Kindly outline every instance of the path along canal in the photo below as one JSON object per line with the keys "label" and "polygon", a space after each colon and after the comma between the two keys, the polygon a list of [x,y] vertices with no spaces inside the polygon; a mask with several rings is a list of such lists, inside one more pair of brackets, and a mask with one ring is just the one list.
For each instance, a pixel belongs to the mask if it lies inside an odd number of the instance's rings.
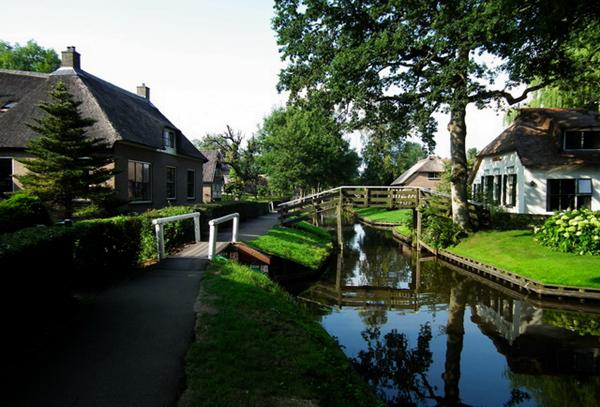
{"label": "path along canal", "polygon": [[418,259],[394,240],[389,232],[381,231],[357,224],[343,226],[343,249],[328,271],[299,297],[311,304],[322,305],[321,323],[330,334],[336,338],[357,369],[389,405],[428,405],[525,406],[532,405],[555,406],[596,406],[600,397],[600,311],[570,303],[533,304],[511,291],[449,268],[429,259]]}

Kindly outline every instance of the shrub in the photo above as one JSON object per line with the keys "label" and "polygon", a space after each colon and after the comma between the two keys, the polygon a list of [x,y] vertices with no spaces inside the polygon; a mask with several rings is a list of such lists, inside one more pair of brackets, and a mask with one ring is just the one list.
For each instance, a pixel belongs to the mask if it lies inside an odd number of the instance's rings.
{"label": "shrub", "polygon": [[422,226],[422,239],[435,248],[442,249],[451,246],[456,245],[465,234],[463,230],[458,226],[454,224],[451,218],[437,215],[426,209],[423,211]]}
{"label": "shrub", "polygon": [[121,216],[112,218],[84,221],[76,224],[75,228],[77,232],[73,258],[74,264],[74,271],[73,280],[79,285],[99,285],[119,277],[136,267],[139,260],[141,249],[141,234],[143,221],[142,217]]}
{"label": "shrub", "polygon": [[546,215],[536,215],[512,213],[506,212],[496,207],[490,207],[490,228],[497,230],[530,230],[536,227],[542,226],[547,217]]}
{"label": "shrub", "polygon": [[565,252],[572,252],[581,255],[589,254],[600,255],[600,211],[596,212],[586,209],[580,209],[562,213],[553,216],[548,219],[541,228],[535,228],[535,238],[543,245]]}
{"label": "shrub", "polygon": [[0,233],[9,233],[21,229],[41,224],[48,226],[51,222],[49,214],[46,208],[38,197],[24,192],[13,193],[8,199],[0,201]]}

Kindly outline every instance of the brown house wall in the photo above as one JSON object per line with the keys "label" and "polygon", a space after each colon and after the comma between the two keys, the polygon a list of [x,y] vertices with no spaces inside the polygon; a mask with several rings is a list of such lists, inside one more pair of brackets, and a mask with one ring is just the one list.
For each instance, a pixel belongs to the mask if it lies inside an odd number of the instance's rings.
{"label": "brown house wall", "polygon": [[[142,210],[148,208],[160,208],[169,204],[174,205],[182,205],[202,203],[202,174],[203,162],[181,156],[151,150],[121,143],[116,143],[114,149],[116,168],[120,171],[115,177],[115,185],[118,197],[124,200],[128,200],[128,161],[132,160],[151,163],[152,201],[147,203],[129,203],[132,209]],[[167,166],[176,168],[176,200],[167,200],[166,181],[166,170]],[[187,169],[195,169],[195,199],[187,199]]]}
{"label": "brown house wall", "polygon": [[428,179],[428,173],[423,173],[418,172],[408,179],[404,186],[427,188],[434,190],[436,189],[439,182],[439,180],[434,180]]}

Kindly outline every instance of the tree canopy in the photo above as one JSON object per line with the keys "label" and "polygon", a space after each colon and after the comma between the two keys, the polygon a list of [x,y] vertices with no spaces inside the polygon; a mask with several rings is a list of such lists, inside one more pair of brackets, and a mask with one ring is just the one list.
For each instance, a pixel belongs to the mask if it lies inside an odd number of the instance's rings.
{"label": "tree canopy", "polygon": [[65,218],[71,218],[73,213],[73,200],[77,198],[89,199],[104,198],[111,193],[111,189],[103,184],[115,174],[114,170],[106,167],[113,162],[109,152],[107,142],[102,139],[94,139],[86,137],[86,129],[95,123],[94,119],[82,118],[78,108],[82,102],[75,101],[63,82],[59,80],[49,93],[52,98],[51,102],[43,102],[38,106],[47,113],[43,118],[35,120],[35,124],[28,125],[40,135],[30,140],[26,150],[34,157],[20,160],[30,172],[17,177],[26,189],[46,202],[51,203],[61,211]]}
{"label": "tree canopy", "polygon": [[203,151],[216,150],[220,151],[223,157],[223,161],[229,168],[229,180],[226,186],[226,191],[240,197],[244,193],[249,193],[255,195],[258,193],[259,177],[259,169],[257,161],[257,157],[259,153],[256,138],[253,136],[247,140],[246,145],[242,146],[244,138],[241,132],[235,131],[227,124],[225,132],[218,134],[207,134],[204,138],[194,141],[196,147]]}
{"label": "tree canopy", "polygon": [[46,49],[37,44],[34,40],[30,40],[24,46],[17,43],[11,45],[9,42],[0,40],[0,68],[7,69],[27,71],[32,71],[46,73],[52,72],[60,67],[60,60],[56,52],[52,49]]}
{"label": "tree canopy", "polygon": [[357,174],[359,159],[355,151],[350,148],[349,144],[342,136],[341,128],[329,113],[318,110],[307,110],[294,106],[274,110],[264,121],[258,135],[261,150],[260,164],[268,178],[270,187],[276,192],[285,193],[305,192],[336,186],[351,181]]}
{"label": "tree canopy", "polygon": [[[586,0],[565,6],[561,0],[538,0],[525,3],[515,0],[394,1],[390,0],[276,0],[273,26],[276,31],[282,57],[287,63],[280,75],[279,90],[290,90],[292,100],[302,100],[335,109],[351,128],[372,128],[377,125],[386,125],[396,134],[412,135],[418,132],[426,144],[431,145],[437,125],[432,115],[438,111],[451,113],[448,127],[451,137],[453,215],[455,222],[464,227],[468,226],[466,181],[467,177],[465,143],[466,131],[466,106],[472,102],[480,108],[494,101],[506,100],[510,105],[524,100],[529,92],[538,89],[559,78],[570,78],[576,69],[568,58],[565,46],[575,30],[596,22],[598,3]],[[516,96],[511,93],[521,82],[532,83],[535,78],[541,82]],[[496,82],[500,74],[505,74],[506,82],[498,86]]]}
{"label": "tree canopy", "polygon": [[363,148],[361,152],[364,167],[361,177],[361,184],[370,185],[389,185],[399,176],[419,160],[426,157],[427,151],[421,144],[400,139],[396,140],[391,139],[384,133],[373,132],[365,138]]}

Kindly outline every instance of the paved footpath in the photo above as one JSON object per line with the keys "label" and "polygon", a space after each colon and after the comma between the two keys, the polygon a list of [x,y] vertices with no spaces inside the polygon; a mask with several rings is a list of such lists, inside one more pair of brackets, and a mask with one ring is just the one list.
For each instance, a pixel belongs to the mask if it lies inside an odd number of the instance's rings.
{"label": "paved footpath", "polygon": [[[12,379],[17,383],[3,395],[3,404],[13,406],[145,406],[174,406],[184,387],[184,358],[192,339],[195,317],[193,308],[198,292],[200,278],[207,264],[207,260],[175,257],[165,260],[139,276],[97,294],[61,332],[60,336],[49,342],[48,346],[38,349],[20,373],[16,372]],[[247,240],[265,232],[277,222],[276,215],[269,215],[240,224],[240,240]],[[225,240],[231,232],[224,232]],[[43,309],[39,314],[43,319]]]}

